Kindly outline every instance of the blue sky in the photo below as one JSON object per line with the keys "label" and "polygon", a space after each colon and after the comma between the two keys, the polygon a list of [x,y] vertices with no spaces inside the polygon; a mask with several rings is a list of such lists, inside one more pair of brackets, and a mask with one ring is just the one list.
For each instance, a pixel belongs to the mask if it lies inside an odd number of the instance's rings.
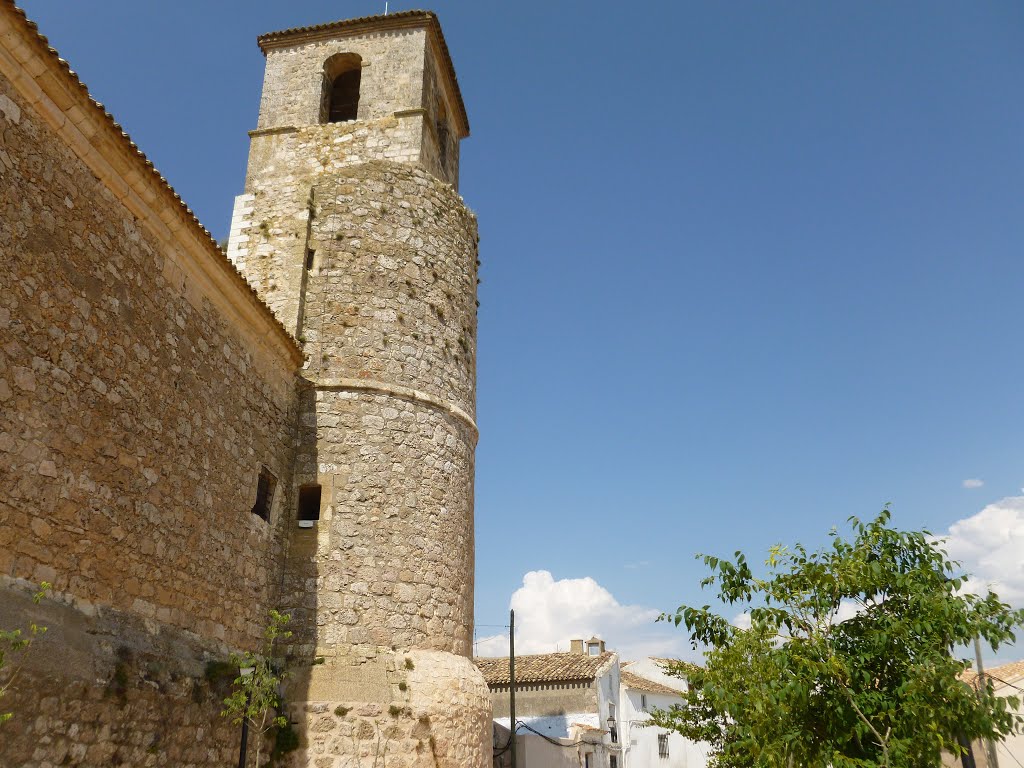
{"label": "blue sky", "polygon": [[[1010,2],[719,3],[499,2],[436,2],[468,108],[473,135],[463,143],[461,193],[480,217],[482,272],[478,375],[477,622],[503,625],[511,596],[528,572],[550,572],[553,582],[535,576],[520,597],[542,602],[560,588],[571,605],[604,605],[572,619],[555,605],[523,607],[523,632],[545,640],[596,630],[635,654],[682,641],[648,627],[651,611],[702,600],[695,552],[745,551],[756,560],[775,542],[819,543],[851,514],[866,518],[891,501],[897,524],[944,533],[959,519],[971,567],[1023,596],[1024,504],[1021,288],[1024,284],[1024,5]],[[254,37],[261,32],[383,11],[383,2],[175,2],[24,0],[23,8],[218,238],[227,232],[233,196],[241,191],[250,129],[255,128],[263,63]],[[606,609],[603,625],[586,621]]]}

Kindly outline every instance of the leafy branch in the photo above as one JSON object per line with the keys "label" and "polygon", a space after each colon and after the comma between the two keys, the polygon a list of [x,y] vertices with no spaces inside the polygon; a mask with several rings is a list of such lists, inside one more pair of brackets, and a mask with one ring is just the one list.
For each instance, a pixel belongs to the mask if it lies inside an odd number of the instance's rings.
{"label": "leafy branch", "polygon": [[[6,695],[25,662],[29,651],[34,641],[40,636],[46,632],[47,628],[33,622],[28,625],[27,631],[20,628],[12,630],[0,630],[0,672],[2,672],[7,664],[10,656],[16,656],[16,662],[10,667],[5,675],[6,679],[0,686],[0,700]],[[39,589],[33,596],[33,603],[39,604],[52,587],[51,583],[43,581]],[[0,712],[0,727],[13,717],[13,712]]]}
{"label": "leafy branch", "polygon": [[750,618],[750,628],[736,627],[708,606],[683,606],[660,618],[686,628],[693,647],[707,646],[705,669],[671,670],[690,680],[683,704],[654,714],[655,723],[712,744],[714,764],[721,767],[760,766],[784,768],[790,764],[839,768],[938,764],[943,751],[960,754],[969,739],[1000,739],[1022,722],[1014,698],[977,694],[959,679],[969,663],[952,652],[980,636],[994,649],[1015,639],[1014,630],[1024,622],[1024,613],[1001,602],[995,594],[960,594],[967,577],[928,531],[897,531],[887,507],[871,522],[850,518],[851,538],[830,532],[831,544],[813,553],[800,545],[771,547],[765,565],[767,576],[756,576],[741,551],[731,559],[698,554],[710,571],[701,586],[715,588],[719,602],[743,607]]}
{"label": "leafy branch", "polygon": [[256,765],[260,766],[260,755],[266,733],[275,728],[284,728],[289,722],[281,713],[280,684],[286,673],[274,662],[275,645],[278,641],[288,639],[293,633],[286,628],[291,616],[272,609],[268,614],[269,622],[264,631],[262,649],[259,653],[231,654],[230,663],[239,668],[239,675],[235,678],[233,691],[223,702],[222,716],[230,717],[233,724],[238,725],[246,722],[256,737]]}

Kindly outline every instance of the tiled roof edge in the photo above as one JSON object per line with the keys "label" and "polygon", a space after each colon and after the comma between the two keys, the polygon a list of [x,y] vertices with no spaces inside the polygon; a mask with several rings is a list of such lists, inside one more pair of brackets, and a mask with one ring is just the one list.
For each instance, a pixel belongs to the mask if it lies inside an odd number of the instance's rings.
{"label": "tiled roof edge", "polygon": [[257,43],[264,55],[271,49],[297,41],[309,40],[329,37],[331,33],[341,30],[356,30],[362,27],[373,27],[377,29],[397,29],[415,26],[417,22],[427,22],[435,34],[442,53],[444,64],[453,86],[467,137],[470,130],[468,115],[450,53],[438,18],[434,12],[423,10],[406,10],[385,15],[367,16],[302,27],[298,27],[262,34],[257,37]]}
{"label": "tiled roof edge", "polygon": [[649,693],[654,693],[666,695],[682,696],[683,692],[666,685],[634,673],[623,670],[620,674],[620,682],[623,686]]}
{"label": "tiled roof edge", "polygon": [[165,197],[167,203],[181,215],[185,222],[208,248],[215,260],[251,299],[261,312],[265,314],[277,333],[294,351],[293,357],[299,365],[304,358],[304,354],[298,342],[288,331],[217,244],[210,232],[203,226],[191,209],[103,105],[92,97],[87,87],[70,66],[49,43],[48,39],[38,31],[38,25],[27,17],[26,13],[11,0],[0,0],[0,4],[20,19],[29,33],[29,37],[51,62],[57,64],[72,92],[78,90],[94,112],[112,133],[119,144],[132,157],[140,172],[140,176],[155,181]]}

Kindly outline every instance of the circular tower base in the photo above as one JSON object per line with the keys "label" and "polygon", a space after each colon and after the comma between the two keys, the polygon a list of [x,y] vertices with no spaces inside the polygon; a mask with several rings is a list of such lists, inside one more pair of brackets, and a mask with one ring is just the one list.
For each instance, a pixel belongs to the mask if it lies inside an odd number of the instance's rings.
{"label": "circular tower base", "polygon": [[372,658],[331,657],[290,682],[289,717],[300,738],[300,747],[278,763],[290,768],[343,768],[350,765],[371,768],[488,768],[491,763],[491,726],[492,710],[488,688],[481,673],[468,658],[441,651],[384,651]]}

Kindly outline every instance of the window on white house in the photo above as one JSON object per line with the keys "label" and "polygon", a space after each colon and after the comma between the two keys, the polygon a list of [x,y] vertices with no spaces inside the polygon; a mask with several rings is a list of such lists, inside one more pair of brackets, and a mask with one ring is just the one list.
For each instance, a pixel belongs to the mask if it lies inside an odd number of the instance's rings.
{"label": "window on white house", "polygon": [[596,642],[589,642],[588,645],[588,655],[595,656],[600,655],[600,644]]}
{"label": "window on white house", "polygon": [[668,734],[659,734],[658,736],[659,758],[669,758],[669,738]]}
{"label": "window on white house", "polygon": [[648,712],[647,698],[645,694],[641,694],[641,711]]}
{"label": "window on white house", "polygon": [[609,768],[618,768],[618,763],[616,755],[609,755]]}

